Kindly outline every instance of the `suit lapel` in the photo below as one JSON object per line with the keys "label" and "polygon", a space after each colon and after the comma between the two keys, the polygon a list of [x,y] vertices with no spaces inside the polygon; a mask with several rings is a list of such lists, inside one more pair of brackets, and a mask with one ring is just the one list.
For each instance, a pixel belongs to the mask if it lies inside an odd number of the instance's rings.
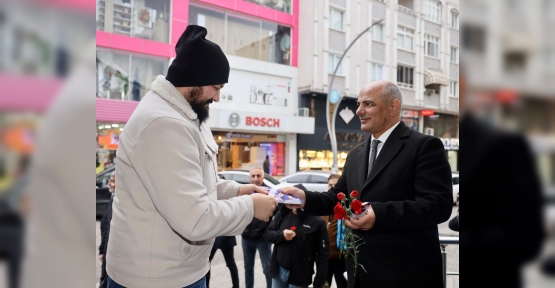
{"label": "suit lapel", "polygon": [[[379,154],[369,176],[364,183],[363,190],[380,172],[395,156],[401,149],[404,144],[404,142],[398,138],[403,138],[409,136],[411,131],[405,124],[401,121],[398,125],[392,132],[386,141]],[[366,163],[366,167],[369,165]],[[365,171],[367,172],[367,168]],[[368,162],[368,160],[365,161]]]}

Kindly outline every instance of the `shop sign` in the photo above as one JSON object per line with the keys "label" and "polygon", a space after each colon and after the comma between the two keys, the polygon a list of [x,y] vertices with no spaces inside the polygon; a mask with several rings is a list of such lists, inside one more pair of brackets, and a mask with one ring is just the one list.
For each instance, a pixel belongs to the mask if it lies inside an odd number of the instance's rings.
{"label": "shop sign", "polygon": [[429,116],[434,115],[435,111],[433,110],[422,110],[421,113],[422,116]]}
{"label": "shop sign", "polygon": [[235,138],[249,138],[249,139],[253,138],[253,135],[251,134],[238,134],[229,132],[229,133],[226,134],[226,136],[228,139]]}
{"label": "shop sign", "polygon": [[[365,141],[365,134],[361,133],[336,133],[336,138],[338,143],[337,146],[338,148],[351,149],[358,145],[359,144]],[[324,140],[329,140],[329,132],[327,132],[324,137]]]}
{"label": "shop sign", "polygon": [[335,104],[339,101],[340,97],[340,94],[338,90],[334,89],[330,92],[329,99],[331,104]]}
{"label": "shop sign", "polygon": [[446,150],[459,150],[459,139],[455,138],[439,138],[443,143],[445,151]]}
{"label": "shop sign", "polygon": [[352,110],[351,110],[347,107],[346,107],[340,112],[339,113],[340,117],[342,118],[345,123],[346,124],[348,125],[350,121],[354,118],[355,115]]}
{"label": "shop sign", "polygon": [[272,127],[280,127],[280,119],[277,118],[261,117],[246,116],[245,124],[248,126]]}

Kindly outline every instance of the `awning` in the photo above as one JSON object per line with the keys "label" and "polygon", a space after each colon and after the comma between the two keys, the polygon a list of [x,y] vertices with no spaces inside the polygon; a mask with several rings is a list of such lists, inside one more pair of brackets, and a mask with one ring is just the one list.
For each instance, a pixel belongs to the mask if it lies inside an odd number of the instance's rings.
{"label": "awning", "polygon": [[448,86],[449,84],[449,80],[447,76],[440,71],[428,69],[424,69],[424,86],[426,86],[432,84],[438,84],[444,86]]}

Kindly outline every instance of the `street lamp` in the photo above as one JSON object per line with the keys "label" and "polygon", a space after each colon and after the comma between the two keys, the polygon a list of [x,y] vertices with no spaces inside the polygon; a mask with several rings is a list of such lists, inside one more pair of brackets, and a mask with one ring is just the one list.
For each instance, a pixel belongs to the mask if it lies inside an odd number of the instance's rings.
{"label": "street lamp", "polygon": [[[331,172],[335,174],[338,173],[337,154],[337,141],[335,133],[335,120],[337,112],[343,96],[339,92],[339,98],[335,92],[332,96],[332,89],[335,77],[339,67],[344,57],[349,50],[358,39],[375,25],[383,21],[383,19],[380,19],[364,30],[354,39],[344,52],[336,66],[330,82],[329,90],[327,98],[326,113],[327,126],[331,144],[332,148],[333,158],[333,162]],[[334,114],[330,115],[330,107],[333,106],[333,113]]]}

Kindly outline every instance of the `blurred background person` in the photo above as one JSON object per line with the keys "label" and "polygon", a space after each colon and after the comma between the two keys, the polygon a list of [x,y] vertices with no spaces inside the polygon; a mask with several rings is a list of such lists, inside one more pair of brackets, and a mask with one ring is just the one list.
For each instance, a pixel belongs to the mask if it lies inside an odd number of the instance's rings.
{"label": "blurred background person", "polygon": [[[234,259],[234,248],[237,244],[235,236],[219,236],[215,238],[215,241],[209,257],[210,263],[218,249],[221,250],[222,253],[227,266],[230,272],[232,283],[232,288],[239,288],[239,279],[237,266]],[[206,287],[210,288],[210,269],[206,277]]]}
{"label": "blurred background person", "polygon": [[467,99],[465,70],[461,68],[460,81],[460,104],[461,109],[460,134],[464,142],[461,154],[460,170],[462,175],[463,200],[471,205],[469,217],[465,216],[460,231],[460,252],[471,264],[465,270],[473,286],[488,287],[522,287],[520,269],[525,262],[531,260],[538,254],[544,237],[542,213],[542,193],[534,160],[527,142],[521,135],[500,130],[476,116],[472,110],[468,109],[470,105],[479,109],[480,102],[473,98]]}
{"label": "blurred background person", "polygon": [[[300,209],[290,209],[283,205],[279,205],[276,213],[271,222],[265,234],[264,239],[274,244],[271,263],[271,274],[273,279],[272,288],[293,288],[308,287],[312,282],[314,288],[326,287],[326,277],[329,253],[329,244],[328,235],[325,222],[318,216],[307,215]],[[306,189],[301,183],[294,186],[306,191]],[[313,283],[314,267],[316,264],[316,273]]]}
{"label": "blurred background person", "polygon": [[[258,251],[262,265],[264,274],[266,278],[267,288],[272,288],[272,279],[270,274],[271,244],[264,239],[264,234],[271,220],[268,222],[263,222],[253,217],[253,221],[247,226],[242,234],[242,245],[244,261],[245,276],[246,288],[254,288],[254,268],[256,252]],[[259,186],[264,186],[263,182],[265,173],[261,167],[255,167],[250,170],[250,183]],[[269,163],[267,155],[266,160]]]}
{"label": "blurred background person", "polygon": [[[347,281],[343,275],[346,271],[345,260],[340,255],[340,245],[338,235],[338,220],[332,215],[328,216],[321,216],[323,220],[327,223],[327,227],[329,242],[329,250],[330,250],[327,269],[326,280],[329,286],[331,286],[333,277],[335,276],[335,281],[338,288],[347,288]],[[335,186],[338,180],[340,175],[336,174],[331,174],[328,178],[328,190]]]}
{"label": "blurred background person", "polygon": [[110,179],[108,183],[109,191],[112,194],[108,203],[105,211],[101,220],[100,231],[101,229],[101,243],[99,246],[99,259],[102,263],[100,283],[100,288],[106,288],[107,285],[106,261],[105,257],[107,249],[107,245],[109,237],[110,226],[110,222],[112,218],[112,205],[115,193],[116,186],[115,177],[115,171],[110,175]]}

